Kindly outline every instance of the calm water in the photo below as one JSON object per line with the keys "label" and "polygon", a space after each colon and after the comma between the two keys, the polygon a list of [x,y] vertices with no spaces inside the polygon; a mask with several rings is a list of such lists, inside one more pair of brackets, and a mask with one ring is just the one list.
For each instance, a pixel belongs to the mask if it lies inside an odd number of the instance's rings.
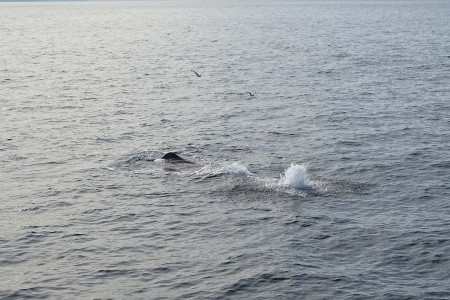
{"label": "calm water", "polygon": [[[0,298],[112,299],[450,299],[450,1],[245,2],[241,3],[164,1],[121,3],[0,3]],[[173,151],[196,164],[178,164],[156,160],[167,151]],[[203,74],[199,78],[190,69]]]}

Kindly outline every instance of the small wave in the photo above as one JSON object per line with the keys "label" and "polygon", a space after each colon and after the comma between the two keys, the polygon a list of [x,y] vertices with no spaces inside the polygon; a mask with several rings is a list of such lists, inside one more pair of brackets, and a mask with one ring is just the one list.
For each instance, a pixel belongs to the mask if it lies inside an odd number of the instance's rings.
{"label": "small wave", "polygon": [[363,144],[359,142],[346,140],[341,140],[337,142],[337,145],[358,147],[358,146],[362,146]]}
{"label": "small wave", "polygon": [[116,161],[106,167],[112,170],[118,169],[131,170],[139,170],[147,166],[148,164],[153,162],[156,158],[160,157],[160,152],[144,150],[138,152],[125,154]]}
{"label": "small wave", "polygon": [[271,286],[279,284],[284,281],[290,280],[290,278],[286,272],[276,272],[271,273],[263,273],[255,274],[252,276],[242,278],[238,278],[236,282],[232,283],[228,286],[224,287],[223,294],[226,298],[233,297],[238,294],[242,292],[253,288],[260,289],[265,286]]}
{"label": "small wave", "polygon": [[432,163],[431,166],[434,167],[439,168],[443,168],[447,169],[450,168],[450,161],[438,161],[440,162]]}

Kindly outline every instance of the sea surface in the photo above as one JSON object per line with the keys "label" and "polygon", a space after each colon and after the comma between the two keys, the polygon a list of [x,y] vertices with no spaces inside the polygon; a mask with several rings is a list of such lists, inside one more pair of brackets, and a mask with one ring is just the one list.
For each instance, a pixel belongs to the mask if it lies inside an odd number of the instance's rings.
{"label": "sea surface", "polygon": [[[0,299],[436,299],[450,299],[450,1],[255,1],[44,2],[0,3]],[[159,159],[166,152],[175,152],[192,164]]]}

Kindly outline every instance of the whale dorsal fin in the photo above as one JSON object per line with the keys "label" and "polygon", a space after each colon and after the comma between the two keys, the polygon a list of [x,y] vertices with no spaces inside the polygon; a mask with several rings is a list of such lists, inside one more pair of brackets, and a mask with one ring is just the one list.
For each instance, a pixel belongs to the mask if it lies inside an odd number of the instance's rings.
{"label": "whale dorsal fin", "polygon": [[171,152],[169,152],[167,153],[161,157],[162,159],[169,160],[185,160],[176,154],[177,153]]}
{"label": "whale dorsal fin", "polygon": [[183,163],[194,164],[194,163],[183,158],[177,155],[177,154],[173,152],[169,152],[165,154],[160,158],[168,162],[175,163]]}

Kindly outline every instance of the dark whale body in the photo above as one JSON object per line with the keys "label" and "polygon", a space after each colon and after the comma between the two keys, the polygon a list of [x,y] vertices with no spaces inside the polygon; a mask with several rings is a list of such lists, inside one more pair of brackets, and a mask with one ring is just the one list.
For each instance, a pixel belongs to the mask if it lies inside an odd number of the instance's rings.
{"label": "dark whale body", "polygon": [[161,159],[170,160],[183,160],[183,158],[182,158],[175,153],[173,152],[169,152],[167,153],[161,157]]}
{"label": "dark whale body", "polygon": [[187,163],[191,164],[193,163],[177,155],[177,154],[173,152],[169,152],[165,154],[160,158],[167,161],[181,163]]}

